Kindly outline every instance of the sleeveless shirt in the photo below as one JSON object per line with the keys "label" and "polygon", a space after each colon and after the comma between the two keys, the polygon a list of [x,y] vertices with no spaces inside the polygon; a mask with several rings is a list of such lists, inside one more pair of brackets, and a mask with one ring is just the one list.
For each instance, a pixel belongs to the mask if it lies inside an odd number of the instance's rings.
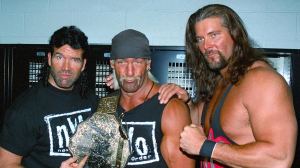
{"label": "sleeveless shirt", "polygon": [[132,153],[129,157],[128,162],[126,168],[132,168],[136,167],[147,168],[161,168],[168,167],[161,153],[160,146],[163,136],[161,128],[161,120],[165,104],[160,104],[158,98],[158,93],[151,98],[129,111],[125,112],[123,108],[119,104],[117,111],[118,116],[121,116],[121,113],[124,113],[122,120],[122,124],[126,131],[129,138],[130,148]]}
{"label": "sleeveless shirt", "polygon": [[[231,89],[233,85],[229,85],[226,89],[219,102],[217,105],[215,112],[213,113],[211,127],[209,130],[208,138],[207,139],[215,142],[219,142],[229,144],[235,144],[235,142],[228,137],[226,135],[221,127],[220,122],[220,113],[223,105],[225,101],[226,97]],[[200,168],[224,168],[227,167],[217,162],[215,162],[211,159],[209,159],[205,158],[200,160]],[[205,118],[205,111],[202,116],[202,124]]]}

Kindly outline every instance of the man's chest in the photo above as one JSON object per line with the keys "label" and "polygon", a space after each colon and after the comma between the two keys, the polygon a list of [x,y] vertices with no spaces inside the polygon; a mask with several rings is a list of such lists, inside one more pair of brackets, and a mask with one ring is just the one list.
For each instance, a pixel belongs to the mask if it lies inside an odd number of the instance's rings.
{"label": "man's chest", "polygon": [[69,142],[70,137],[74,134],[79,123],[83,121],[91,115],[91,108],[84,109],[80,109],[75,111],[64,111],[60,113],[56,113],[52,111],[53,112],[46,115],[42,116],[37,126],[38,136],[38,148],[45,152],[49,153],[50,156],[70,156],[68,148]]}
{"label": "man's chest", "polygon": [[243,103],[242,95],[238,93],[238,88],[234,87],[230,89],[226,88],[215,93],[209,104],[205,119],[205,129],[208,133],[209,128],[216,126],[226,134],[230,138],[233,140],[236,140],[236,137],[241,137],[246,131],[248,135],[249,130],[251,130],[249,122],[249,116],[246,108]]}

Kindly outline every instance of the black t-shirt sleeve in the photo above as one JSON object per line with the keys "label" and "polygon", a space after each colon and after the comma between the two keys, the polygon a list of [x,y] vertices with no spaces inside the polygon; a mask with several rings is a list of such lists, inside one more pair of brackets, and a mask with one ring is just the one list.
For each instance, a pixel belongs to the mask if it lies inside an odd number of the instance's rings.
{"label": "black t-shirt sleeve", "polygon": [[9,151],[18,155],[23,156],[27,155],[27,153],[31,151],[33,147],[36,142],[37,132],[37,128],[34,128],[33,123],[35,123],[34,117],[34,106],[31,101],[31,103],[25,100],[21,97],[6,111],[6,115],[1,132],[0,139],[0,146]]}

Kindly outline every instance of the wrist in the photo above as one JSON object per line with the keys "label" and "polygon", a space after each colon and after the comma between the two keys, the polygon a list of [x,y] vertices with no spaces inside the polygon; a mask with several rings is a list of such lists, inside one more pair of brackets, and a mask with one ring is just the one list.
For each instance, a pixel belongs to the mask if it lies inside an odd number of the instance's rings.
{"label": "wrist", "polygon": [[199,154],[200,156],[212,158],[211,157],[213,153],[214,149],[215,148],[217,143],[213,141],[209,140],[206,139],[203,143],[200,149]]}
{"label": "wrist", "polygon": [[187,104],[189,104],[192,100],[190,95],[188,93],[188,99],[184,102]]}

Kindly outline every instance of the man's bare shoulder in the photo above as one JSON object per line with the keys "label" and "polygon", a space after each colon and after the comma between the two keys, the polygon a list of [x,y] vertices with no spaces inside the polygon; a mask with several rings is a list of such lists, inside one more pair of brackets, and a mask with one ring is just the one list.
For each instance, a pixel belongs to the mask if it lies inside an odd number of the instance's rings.
{"label": "man's bare shoulder", "polygon": [[256,88],[265,86],[270,87],[278,85],[287,85],[284,78],[273,68],[268,64],[264,62],[260,61],[257,61],[250,67],[243,78],[241,79],[240,84],[242,86],[250,87],[252,86]]}
{"label": "man's bare shoulder", "polygon": [[267,100],[286,98],[290,96],[290,89],[287,83],[283,77],[274,69],[269,65],[265,63],[257,62],[259,63],[254,64],[246,73],[245,75],[238,84],[237,87],[238,91],[241,96],[242,100],[242,102],[246,103],[253,102],[257,103],[263,99],[269,99]]}
{"label": "man's bare shoulder", "polygon": [[[235,102],[240,102],[239,104],[246,108],[244,109],[249,109],[249,107],[264,106],[272,101],[277,103],[277,100],[286,99],[290,99],[291,94],[290,93],[290,89],[287,83],[283,77],[274,69],[266,63],[262,62],[257,62],[250,67],[242,79],[237,83],[232,91],[232,100]],[[266,102],[267,99],[270,102]]]}
{"label": "man's bare shoulder", "polygon": [[180,99],[173,97],[175,98],[171,98],[166,105],[164,112],[165,111],[170,111],[167,113],[174,114],[179,113],[179,116],[182,112],[185,115],[184,113],[189,112],[189,108],[188,108],[187,104],[186,104],[181,100]]}
{"label": "man's bare shoulder", "polygon": [[[221,120],[223,129],[229,137],[240,144],[252,141],[254,137],[259,137],[263,138],[267,135],[271,136],[269,132],[274,132],[271,128],[265,129],[263,125],[274,125],[274,122],[279,123],[284,123],[284,119],[293,114],[292,98],[290,89],[284,78],[270,66],[264,63],[258,63],[249,69],[245,75],[238,84],[236,84],[228,95],[228,99],[225,103],[222,110],[223,114],[226,113]],[[241,139],[242,135],[247,139]],[[251,138],[252,132],[254,136]]]}
{"label": "man's bare shoulder", "polygon": [[188,125],[191,123],[191,119],[189,113],[189,109],[187,105],[183,102],[177,98],[173,98],[169,100],[169,101],[166,105],[166,106],[163,112],[162,121],[162,128],[166,130],[175,130],[175,128],[176,128],[180,129],[177,131],[181,132],[184,126]]}

